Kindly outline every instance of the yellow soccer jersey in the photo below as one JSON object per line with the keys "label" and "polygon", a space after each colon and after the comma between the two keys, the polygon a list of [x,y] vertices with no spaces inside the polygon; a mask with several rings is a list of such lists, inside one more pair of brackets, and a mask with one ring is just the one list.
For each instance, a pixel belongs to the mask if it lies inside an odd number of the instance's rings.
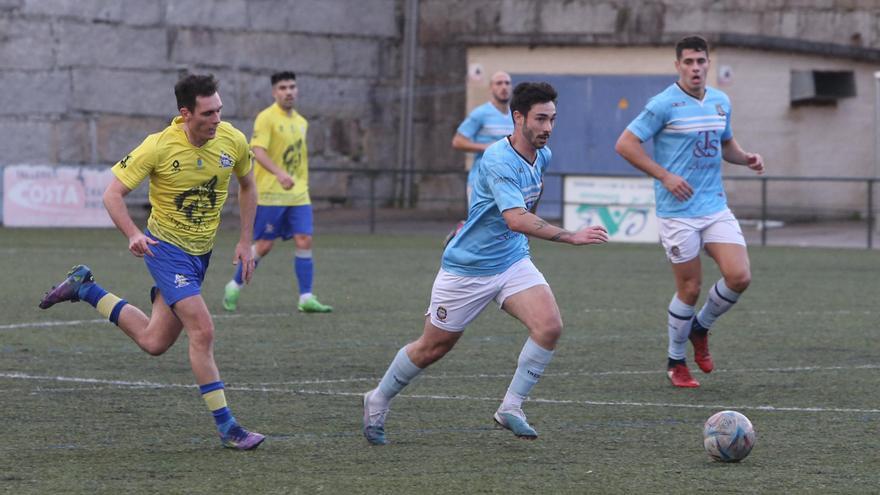
{"label": "yellow soccer jersey", "polygon": [[251,168],[251,156],[246,137],[229,123],[221,122],[217,129],[216,136],[201,147],[196,147],[189,142],[183,129],[182,117],[176,117],[164,131],[149,136],[134,150],[111,168],[114,174],[127,188],[134,189],[146,178],[150,178],[149,198],[152,209],[148,222],[149,231],[158,238],[177,246],[189,254],[200,255],[211,251],[220,221],[220,213],[228,195],[228,188],[232,171],[239,177],[245,176]]}
{"label": "yellow soccer jersey", "polygon": [[266,150],[272,161],[287,172],[294,179],[294,187],[285,191],[274,175],[264,168],[257,162],[255,166],[255,176],[258,194],[258,204],[265,206],[296,206],[310,204],[308,181],[308,165],[306,137],[308,122],[294,110],[290,116],[276,103],[260,112],[255,120],[253,135],[250,143],[250,147],[260,147]]}

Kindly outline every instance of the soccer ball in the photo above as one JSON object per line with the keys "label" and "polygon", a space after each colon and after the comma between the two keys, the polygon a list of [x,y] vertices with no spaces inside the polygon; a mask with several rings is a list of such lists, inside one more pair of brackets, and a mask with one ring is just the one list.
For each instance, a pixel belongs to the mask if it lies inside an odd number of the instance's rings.
{"label": "soccer ball", "polygon": [[755,431],[749,419],[739,412],[727,410],[716,413],[707,420],[703,428],[704,448],[712,459],[722,462],[738,462],[748,456],[756,441]]}

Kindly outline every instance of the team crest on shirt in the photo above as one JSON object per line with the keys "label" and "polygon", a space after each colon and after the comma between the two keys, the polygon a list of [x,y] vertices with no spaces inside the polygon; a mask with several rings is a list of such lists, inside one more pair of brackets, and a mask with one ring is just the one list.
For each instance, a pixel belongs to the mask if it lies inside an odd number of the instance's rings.
{"label": "team crest on shirt", "polygon": [[447,317],[447,309],[441,306],[438,306],[436,313],[436,315],[439,321],[445,321]]}
{"label": "team crest on shirt", "polygon": [[716,104],[716,110],[718,115],[722,117],[725,117],[727,114],[721,104]]}
{"label": "team crest on shirt", "polygon": [[228,168],[233,167],[234,163],[232,158],[227,154],[225,152],[221,152],[219,160],[220,162],[220,167],[223,168]]}
{"label": "team crest on shirt", "polygon": [[186,278],[186,276],[179,274],[175,274],[175,278],[174,282],[176,288],[181,288],[189,285],[190,281]]}

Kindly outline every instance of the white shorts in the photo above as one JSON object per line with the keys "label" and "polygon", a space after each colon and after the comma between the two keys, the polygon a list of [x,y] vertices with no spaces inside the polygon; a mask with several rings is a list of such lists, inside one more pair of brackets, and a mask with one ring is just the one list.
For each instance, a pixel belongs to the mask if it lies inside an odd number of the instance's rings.
{"label": "white shorts", "polygon": [[660,238],[669,261],[676,264],[687,262],[699,256],[700,249],[707,243],[725,243],[746,246],[745,240],[740,226],[736,218],[728,208],[720,212],[707,216],[688,218],[658,218],[659,222]]}
{"label": "white shorts", "polygon": [[433,284],[430,303],[426,313],[434,326],[450,332],[460,332],[493,300],[501,307],[506,298],[537,285],[548,285],[545,279],[529,258],[524,258],[514,264],[501,274],[487,276],[461,276],[450,273],[441,268]]}

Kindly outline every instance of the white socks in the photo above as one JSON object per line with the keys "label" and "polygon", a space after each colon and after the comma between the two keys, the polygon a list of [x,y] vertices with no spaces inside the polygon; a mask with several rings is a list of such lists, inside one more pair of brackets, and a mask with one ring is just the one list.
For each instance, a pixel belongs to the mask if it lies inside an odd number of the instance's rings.
{"label": "white socks", "polygon": [[422,369],[413,364],[406,352],[406,346],[404,346],[398,352],[381,380],[377,389],[377,393],[373,395],[374,400],[384,403],[385,408],[392,399],[422,371]]}
{"label": "white socks", "polygon": [[708,293],[706,301],[704,305],[697,316],[699,324],[704,328],[709,329],[719,317],[730,309],[737,301],[741,294],[727,288],[723,278],[715,283]]}
{"label": "white socks", "polygon": [[529,337],[521,350],[518,360],[518,365],[500,408],[500,410],[515,409],[520,409],[523,401],[544,372],[545,368],[553,357],[554,351],[542,348]]}
{"label": "white socks", "polygon": [[668,333],[669,337],[668,352],[668,358],[675,360],[684,360],[686,355],[686,346],[692,325],[691,320],[694,314],[694,306],[688,305],[678,299],[677,294],[673,296],[669,305],[668,312]]}

